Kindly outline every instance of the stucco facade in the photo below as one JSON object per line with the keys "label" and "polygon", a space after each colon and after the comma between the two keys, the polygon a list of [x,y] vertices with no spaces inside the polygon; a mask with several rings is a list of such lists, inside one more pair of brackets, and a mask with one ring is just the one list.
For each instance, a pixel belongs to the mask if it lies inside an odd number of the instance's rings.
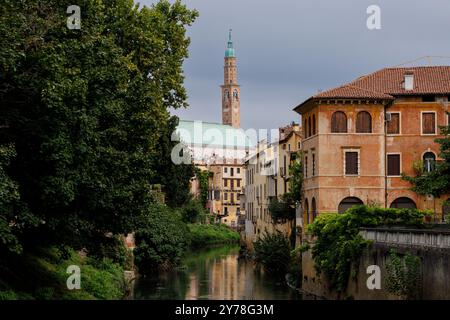
{"label": "stucco facade", "polygon": [[[448,119],[450,88],[439,86],[427,78],[440,77],[443,72],[450,73],[450,68],[431,69],[419,68],[410,71],[405,69],[397,68],[383,70],[361,78],[350,84],[324,92],[312,97],[294,109],[301,115],[303,127],[304,195],[303,217],[306,224],[311,223],[318,214],[329,212],[341,212],[355,204],[374,205],[384,207],[414,207],[434,210],[436,222],[442,219],[443,203],[450,195],[445,195],[438,199],[427,196],[421,196],[410,190],[412,185],[401,177],[402,172],[409,176],[415,176],[414,166],[433,166],[431,160],[439,161],[439,145],[434,139],[441,137],[439,127],[448,125]],[[410,90],[405,89],[401,78],[416,74],[416,82]]]}

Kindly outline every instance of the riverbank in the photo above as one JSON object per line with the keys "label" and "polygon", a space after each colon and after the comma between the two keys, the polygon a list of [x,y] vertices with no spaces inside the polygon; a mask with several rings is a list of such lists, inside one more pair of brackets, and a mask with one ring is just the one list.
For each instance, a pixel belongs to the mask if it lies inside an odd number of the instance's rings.
{"label": "riverbank", "polygon": [[188,224],[191,240],[191,248],[198,248],[218,245],[231,244],[238,244],[240,240],[240,236],[239,233],[225,225],[221,224],[217,225],[213,224]]}
{"label": "riverbank", "polygon": [[[16,300],[20,299],[33,300],[91,300],[100,299],[104,300],[123,299],[127,294],[128,286],[124,278],[124,269],[118,264],[112,262],[108,259],[99,260],[89,257],[82,253],[78,253],[71,249],[67,250],[67,256],[63,255],[61,251],[53,247],[51,248],[40,248],[22,255],[9,255],[7,259],[0,262],[0,271],[2,275],[0,282],[0,300]],[[66,272],[69,266],[78,266],[80,270],[80,290],[68,290],[66,282],[71,274]]]}

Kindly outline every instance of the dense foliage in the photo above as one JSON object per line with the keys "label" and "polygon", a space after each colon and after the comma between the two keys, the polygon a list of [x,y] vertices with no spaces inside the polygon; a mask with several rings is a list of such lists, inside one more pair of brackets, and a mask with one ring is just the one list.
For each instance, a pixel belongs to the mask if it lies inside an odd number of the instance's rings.
{"label": "dense foliage", "polygon": [[435,141],[440,144],[440,152],[439,156],[443,161],[437,161],[434,165],[434,169],[430,172],[424,172],[422,164],[415,170],[417,175],[413,177],[402,174],[403,178],[413,184],[412,190],[423,195],[432,195],[439,198],[442,195],[450,192],[450,126],[444,126],[440,128],[443,138],[436,139]]}
{"label": "dense foliage", "polygon": [[385,281],[388,292],[392,293],[402,298],[409,299],[420,299],[421,293],[421,285],[422,281],[421,276],[421,258],[410,253],[407,253],[402,256],[398,254],[392,249],[389,254],[389,258],[386,265],[387,276]]}
{"label": "dense foliage", "polygon": [[169,268],[179,263],[183,254],[189,245],[189,230],[178,212],[162,204],[154,204],[147,213],[142,216],[139,222],[139,226],[135,233],[135,237],[136,247],[134,251],[135,263],[141,274],[148,274],[159,268]]}
{"label": "dense foliage", "polygon": [[284,276],[289,269],[291,262],[291,252],[290,241],[285,235],[278,231],[279,232],[271,233],[265,232],[262,237],[257,240],[254,244],[255,256],[255,261],[259,264],[263,266],[268,273],[278,276]]}
{"label": "dense foliage", "polygon": [[[116,299],[123,299],[125,293],[130,289],[124,280],[122,267],[108,259],[95,259],[80,255],[72,250],[63,253],[55,247],[49,248],[36,248],[21,255],[9,253],[6,261],[0,261],[0,267],[2,274],[0,281],[0,300],[31,299],[45,300],[52,299]],[[67,275],[67,268],[71,265],[78,265],[81,269],[81,290],[68,290],[66,285]]]}
{"label": "dense foliage", "polygon": [[181,208],[181,212],[183,221],[187,223],[205,223],[206,221],[207,216],[208,212],[204,207],[200,200],[196,199],[193,199],[186,204],[186,205]]}
{"label": "dense foliage", "polygon": [[[131,0],[112,0],[107,2],[91,0],[82,1],[81,30],[68,30],[66,8],[74,2],[66,0],[3,0],[0,6],[0,95],[1,114],[0,169],[2,199],[0,203],[0,247],[20,252],[22,244],[65,244],[78,248],[91,246],[105,239],[105,235],[127,233],[133,229],[140,216],[148,212],[153,201],[150,196],[151,185],[161,180],[156,162],[166,165],[168,157],[161,158],[171,145],[163,141],[176,124],[176,120],[170,118],[169,109],[186,106],[186,94],[183,84],[182,62],[187,57],[189,40],[185,34],[185,27],[193,22],[198,13],[189,10],[179,1],[162,0],[149,8],[139,8]],[[185,187],[184,176],[190,175],[189,168],[181,175],[168,165],[169,172],[160,172],[167,178],[177,182],[166,187],[170,191]],[[168,197],[170,205],[177,205],[186,201],[186,194],[176,191]]]}
{"label": "dense foliage", "polygon": [[301,161],[302,161],[303,157],[300,151],[296,156],[296,160],[291,164],[289,169],[290,175],[289,183],[290,189],[290,193],[294,202],[301,202],[302,200],[301,196],[302,194],[302,189],[304,177],[303,176],[303,165]]}
{"label": "dense foliage", "polygon": [[194,248],[207,246],[221,244],[234,243],[238,243],[240,238],[239,233],[231,229],[227,226],[222,224],[218,225],[212,224],[190,224],[188,225],[190,232],[191,244]]}
{"label": "dense foliage", "polygon": [[312,248],[312,256],[314,260],[316,270],[319,274],[324,273],[328,278],[331,288],[339,291],[345,291],[349,279],[351,268],[358,265],[360,256],[363,250],[368,246],[370,242],[362,238],[359,233],[361,227],[368,227],[396,225],[400,225],[404,226],[411,225],[419,227],[424,224],[424,217],[427,213],[416,210],[408,209],[398,209],[370,208],[366,206],[356,206],[346,211],[344,214],[321,214],[313,223],[308,226],[308,231],[314,238],[314,242]]}
{"label": "dense foliage", "polygon": [[199,198],[203,206],[205,207],[207,202],[208,197],[209,185],[209,179],[211,175],[211,172],[206,170],[202,170],[198,168],[195,169],[195,174],[198,180],[199,184],[200,194],[200,198]]}
{"label": "dense foliage", "polygon": [[272,219],[275,223],[284,222],[287,220],[295,219],[296,210],[295,209],[295,203],[291,193],[286,193],[280,199],[276,197],[270,200],[269,204],[268,209],[271,215]]}
{"label": "dense foliage", "polygon": [[189,203],[191,199],[190,188],[190,180],[195,174],[195,166],[192,164],[176,164],[172,161],[171,156],[172,150],[178,142],[174,139],[172,140],[174,133],[179,122],[178,117],[172,116],[168,121],[167,126],[160,127],[160,137],[158,143],[158,147],[153,154],[153,166],[152,168],[155,174],[152,180],[153,183],[157,183],[162,185],[162,190],[165,194],[166,203],[173,208],[180,207]]}

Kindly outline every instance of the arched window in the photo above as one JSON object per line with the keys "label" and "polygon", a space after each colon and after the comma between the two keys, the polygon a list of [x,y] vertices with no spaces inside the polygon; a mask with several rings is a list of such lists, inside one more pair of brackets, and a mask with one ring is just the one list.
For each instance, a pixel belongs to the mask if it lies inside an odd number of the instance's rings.
{"label": "arched window", "polygon": [[315,114],[313,114],[312,119],[312,134],[315,135],[316,133],[316,119]]}
{"label": "arched window", "polygon": [[414,201],[407,197],[400,197],[396,199],[391,203],[390,208],[394,208],[411,209],[416,209],[417,207]]}
{"label": "arched window", "polygon": [[308,129],[307,120],[305,117],[304,124],[304,137],[306,138],[308,137],[307,133],[308,135]]}
{"label": "arched window", "polygon": [[316,202],[314,196],[312,199],[311,208],[312,216],[313,222],[316,219],[317,215]]}
{"label": "arched window", "polygon": [[436,157],[434,153],[430,152],[426,152],[423,156],[424,173],[425,172],[430,172],[434,170],[435,166]]}
{"label": "arched window", "polygon": [[234,99],[239,100],[239,98],[237,90],[236,89],[233,93],[233,95]]}
{"label": "arched window", "polygon": [[309,209],[308,201],[309,200],[305,199],[305,210],[306,220],[306,224],[309,224],[310,220],[309,222],[310,218]]}
{"label": "arched window", "polygon": [[343,213],[352,207],[358,205],[363,205],[363,201],[356,197],[347,197],[341,201],[338,207],[338,213],[342,214]]}
{"label": "arched window", "polygon": [[362,111],[357,114],[356,127],[356,132],[359,133],[371,133],[372,131],[372,119],[371,114],[365,111]]}
{"label": "arched window", "polygon": [[312,134],[311,118],[312,117],[308,117],[308,136],[311,136]]}
{"label": "arched window", "polygon": [[333,113],[331,121],[331,132],[334,133],[347,133],[347,118],[344,112],[338,111]]}

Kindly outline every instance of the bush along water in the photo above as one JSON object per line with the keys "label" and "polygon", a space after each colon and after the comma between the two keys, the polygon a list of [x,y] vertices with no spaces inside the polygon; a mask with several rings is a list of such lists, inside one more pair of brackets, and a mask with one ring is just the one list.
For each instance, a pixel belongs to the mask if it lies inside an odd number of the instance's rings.
{"label": "bush along water", "polygon": [[364,249],[368,247],[371,242],[363,239],[359,232],[361,227],[392,226],[405,226],[424,227],[424,219],[429,213],[411,209],[396,209],[370,208],[366,206],[356,206],[346,211],[344,214],[321,214],[308,228],[308,233],[313,236],[313,242],[311,245],[312,255],[317,273],[319,274],[323,273],[327,278],[330,284],[330,288],[339,292],[345,292],[352,267],[357,267],[359,263],[359,259]]}
{"label": "bush along water", "polygon": [[274,233],[265,232],[262,237],[257,240],[254,245],[256,263],[262,266],[266,272],[272,275],[281,277],[286,275],[291,265],[291,248],[289,239],[285,235],[278,231]]}

